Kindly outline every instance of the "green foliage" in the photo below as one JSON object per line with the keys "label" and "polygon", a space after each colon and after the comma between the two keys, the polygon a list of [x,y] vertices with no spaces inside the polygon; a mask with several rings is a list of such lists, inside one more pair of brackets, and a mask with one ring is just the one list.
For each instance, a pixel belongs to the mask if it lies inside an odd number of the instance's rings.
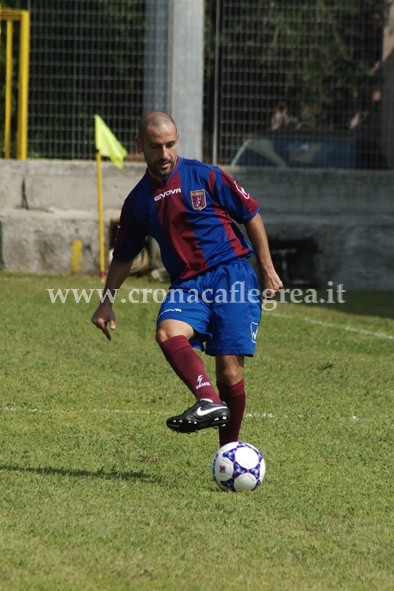
{"label": "green foliage", "polygon": [[20,9],[24,9],[24,10],[28,9],[28,4],[29,4],[28,0],[4,0],[1,2],[1,6],[5,8]]}
{"label": "green foliage", "polygon": [[[272,113],[279,101],[286,99],[293,113],[299,115],[302,103],[306,104],[311,114],[310,127],[319,121],[318,129],[337,129],[345,127],[351,115],[368,101],[373,87],[381,84],[381,72],[377,66],[382,54],[382,29],[390,2],[385,0],[248,0],[211,2],[207,0],[205,32],[205,130],[208,137],[212,132],[216,16],[216,6],[220,4],[220,68],[230,74],[225,83],[226,97],[218,96],[219,105],[231,97],[231,111],[222,116],[234,122],[235,145],[247,129],[256,133],[256,118],[260,121],[262,130],[269,126]],[[91,0],[83,4],[62,0],[55,2],[44,0],[26,1],[10,0],[2,3],[8,7],[31,7],[30,112],[29,155],[64,158],[91,158],[94,151],[92,116],[98,111],[125,146],[132,146],[136,122],[141,114],[144,76],[145,30],[144,0],[122,0],[121,4],[108,0]],[[5,46],[3,42],[0,57],[3,64]],[[18,58],[16,52],[14,65],[16,72]],[[4,127],[4,118],[0,118],[0,129]],[[0,91],[3,104],[4,83]]]}
{"label": "green foliage", "polygon": [[[36,0],[31,7],[30,69],[29,92],[29,158],[40,153],[42,157],[59,158],[91,158],[94,154],[93,116],[97,112],[101,115],[124,144],[129,145],[140,113],[136,114],[134,106],[140,103],[142,73],[143,67],[144,17],[142,0],[123,0],[121,4],[105,0],[93,0],[83,3],[76,3],[65,0],[50,3],[46,0]],[[14,55],[14,68],[17,73],[18,55],[17,46]],[[4,125],[3,118],[0,122],[0,128]],[[13,100],[16,109],[16,95]]]}
{"label": "green foliage", "polygon": [[[260,97],[261,106],[262,128],[269,127],[271,115],[279,100],[286,100],[292,112],[299,113],[301,104],[306,103],[314,116],[319,118],[319,128],[336,129],[343,127],[349,119],[349,114],[358,104],[367,101],[372,85],[379,85],[381,74],[376,67],[382,56],[383,27],[388,7],[391,3],[386,0],[368,0],[362,3],[358,0],[340,0],[329,2],[322,0],[244,0],[239,3],[241,19],[231,19],[231,2],[221,0],[221,13],[229,16],[223,21],[220,43],[223,68],[228,72],[236,72],[236,76],[226,81],[228,95],[233,97],[240,96],[240,104],[256,104],[256,81],[264,82],[264,96]],[[250,71],[249,77],[243,70],[243,63]],[[248,125],[248,111],[242,124]],[[251,124],[255,125],[253,119],[255,114],[250,112]],[[215,20],[215,14],[211,9],[211,18]]]}
{"label": "green foliage", "polygon": [[[100,288],[99,280],[86,277],[41,277],[0,273],[0,300],[4,327],[0,344],[0,418],[2,438],[0,457],[0,590],[59,591],[183,590],[206,591],[252,589],[271,591],[368,591],[393,589],[393,512],[392,364],[394,324],[390,294],[346,293],[346,305],[282,305],[274,312],[266,313],[261,326],[255,358],[245,365],[249,399],[241,437],[260,447],[266,457],[267,475],[258,492],[247,494],[221,493],[211,480],[210,465],[217,446],[217,434],[213,429],[186,437],[170,432],[165,425],[166,417],[190,404],[191,396],[171,372],[153,338],[158,304],[116,305],[118,326],[110,343],[88,321],[97,302],[50,304],[47,288]],[[147,286],[148,279],[129,279],[119,295],[126,297],[129,288]],[[213,370],[213,359],[207,358],[209,370]]]}

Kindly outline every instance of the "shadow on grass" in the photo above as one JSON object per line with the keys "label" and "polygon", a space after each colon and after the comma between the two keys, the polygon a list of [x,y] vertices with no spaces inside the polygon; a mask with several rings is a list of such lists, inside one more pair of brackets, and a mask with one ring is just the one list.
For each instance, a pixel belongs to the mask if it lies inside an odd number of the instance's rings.
{"label": "shadow on grass", "polygon": [[[299,300],[299,303],[304,306],[316,308],[325,308],[334,311],[356,315],[362,315],[392,319],[394,318],[394,296],[393,292],[375,292],[347,291],[341,296],[344,301],[340,304],[336,299],[337,295],[335,291],[329,295],[327,291],[317,290],[316,294],[317,300],[329,298],[333,299],[335,303],[325,303],[319,302],[306,304]],[[291,301],[286,295],[286,301]]]}
{"label": "shadow on grass", "polygon": [[162,481],[159,477],[148,474],[142,470],[136,471],[120,472],[122,471],[106,471],[102,469],[96,471],[82,470],[76,470],[64,468],[48,467],[24,467],[13,465],[0,465],[0,471],[10,472],[31,473],[46,476],[63,476],[79,478],[98,478],[110,480],[145,481],[151,483],[159,483]]}
{"label": "shadow on grass", "polygon": [[[394,294],[391,292],[374,292],[348,291],[344,296],[345,302],[341,304],[323,304],[322,307],[327,307],[331,309],[335,309],[342,312],[358,315],[365,315],[386,318],[394,318]],[[324,292],[322,292],[322,297],[324,297]]]}

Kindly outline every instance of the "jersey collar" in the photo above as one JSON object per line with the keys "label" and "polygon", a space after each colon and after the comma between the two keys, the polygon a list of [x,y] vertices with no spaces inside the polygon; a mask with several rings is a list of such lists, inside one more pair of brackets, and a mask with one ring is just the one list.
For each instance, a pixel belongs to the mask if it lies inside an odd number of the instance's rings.
{"label": "jersey collar", "polygon": [[151,176],[147,167],[146,171],[146,175],[150,178],[152,182],[157,184],[158,186],[162,186],[162,187],[166,186],[171,179],[178,168],[182,158],[178,156],[177,155],[176,160],[174,167],[169,175],[164,181],[160,181]]}

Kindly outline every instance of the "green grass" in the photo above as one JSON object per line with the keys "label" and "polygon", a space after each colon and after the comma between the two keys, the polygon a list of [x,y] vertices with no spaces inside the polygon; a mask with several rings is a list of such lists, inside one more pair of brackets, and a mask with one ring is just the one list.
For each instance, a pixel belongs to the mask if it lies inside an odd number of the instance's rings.
{"label": "green grass", "polygon": [[[97,303],[50,303],[46,288],[100,288],[98,280],[86,277],[39,277],[1,273],[0,278],[2,337],[0,342],[1,426],[0,469],[0,590],[143,590],[265,590],[270,591],[393,590],[393,345],[394,325],[391,293],[349,293],[343,305],[281,304],[275,312],[266,313],[260,329],[256,356],[246,364],[248,402],[241,437],[260,448],[266,457],[267,475],[261,487],[253,493],[222,493],[211,480],[211,462],[217,447],[217,431],[209,430],[188,437],[172,433],[165,427],[165,418],[193,402],[190,394],[172,373],[153,339],[158,304],[116,305],[118,325],[111,343],[88,321]],[[143,279],[129,279],[122,294],[132,286],[164,287]],[[214,360],[206,358],[211,372]]]}

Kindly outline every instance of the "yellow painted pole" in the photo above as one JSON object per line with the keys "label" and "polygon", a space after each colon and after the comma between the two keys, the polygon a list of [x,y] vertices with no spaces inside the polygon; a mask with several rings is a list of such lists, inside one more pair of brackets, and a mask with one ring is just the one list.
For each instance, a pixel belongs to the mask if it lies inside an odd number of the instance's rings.
{"label": "yellow painted pole", "polygon": [[4,155],[5,159],[9,159],[11,156],[11,128],[12,106],[12,80],[13,58],[12,54],[13,40],[13,23],[11,20],[7,20],[6,27],[6,75],[5,98],[5,116],[4,139]]}
{"label": "yellow painted pole", "polygon": [[20,35],[19,84],[18,107],[18,128],[17,132],[18,142],[17,158],[23,160],[27,159],[27,140],[28,118],[28,96],[29,74],[30,31],[30,17],[29,12],[25,10],[20,10]]}
{"label": "yellow painted pole", "polygon": [[82,251],[83,245],[82,240],[78,239],[75,239],[72,245],[71,254],[70,269],[72,274],[77,274],[80,272],[82,255]]}
{"label": "yellow painted pole", "polygon": [[103,209],[103,196],[102,181],[101,158],[101,154],[97,149],[96,153],[97,175],[98,204],[99,237],[99,253],[100,275],[100,279],[103,284],[105,277],[105,269],[104,246],[104,232]]}

